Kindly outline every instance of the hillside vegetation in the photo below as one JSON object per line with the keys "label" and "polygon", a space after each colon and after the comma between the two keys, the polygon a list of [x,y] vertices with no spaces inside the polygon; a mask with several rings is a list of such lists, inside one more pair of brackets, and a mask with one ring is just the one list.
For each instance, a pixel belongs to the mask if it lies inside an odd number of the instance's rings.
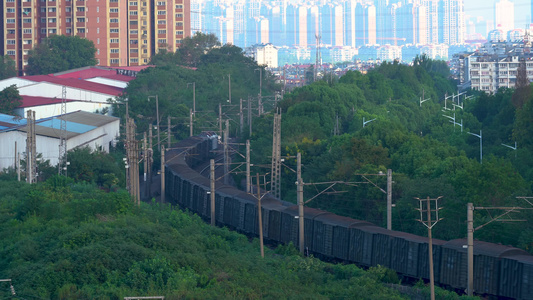
{"label": "hillside vegetation", "polygon": [[[126,191],[105,192],[89,184],[76,184],[63,177],[54,177],[44,183],[31,186],[13,181],[0,181],[0,278],[11,278],[17,295],[11,299],[121,299],[127,296],[163,295],[168,299],[363,299],[409,299],[398,292],[384,286],[383,282],[399,283],[397,276],[382,267],[364,271],[353,265],[329,264],[313,258],[302,258],[292,246],[279,247],[276,251],[266,249],[265,259],[261,259],[258,240],[249,241],[247,237],[223,228],[210,227],[197,217],[166,205],[143,205],[134,207]],[[0,282],[0,298],[10,298],[9,284]],[[438,289],[442,298],[455,299],[456,295]],[[429,291],[424,286],[417,294],[427,296]]]}

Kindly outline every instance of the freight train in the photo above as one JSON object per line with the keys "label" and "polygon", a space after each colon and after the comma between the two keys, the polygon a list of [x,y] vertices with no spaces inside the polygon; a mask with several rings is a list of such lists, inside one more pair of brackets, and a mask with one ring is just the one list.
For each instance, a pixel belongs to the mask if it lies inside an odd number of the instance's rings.
{"label": "freight train", "polygon": [[[306,207],[304,211],[304,240],[307,251],[317,257],[353,263],[365,267],[381,265],[394,270],[400,275],[416,279],[429,280],[428,238],[402,232],[387,230],[368,222],[340,216],[324,211]],[[474,240],[474,292],[479,295],[484,295],[507,299],[533,299],[533,257],[521,249]],[[211,215],[210,204],[210,180],[195,170],[214,156],[211,150],[217,146],[217,136],[202,134],[179,142],[166,155],[165,181],[167,197],[172,203],[188,209],[205,219],[209,219]],[[218,225],[225,226],[251,236],[258,236],[258,202],[255,197],[233,187],[217,182],[215,186],[215,218]],[[467,287],[467,258],[466,239],[457,239],[449,241],[433,239],[434,278],[437,285],[463,292]],[[261,202],[263,237],[271,242],[298,245],[298,206],[265,195]]]}

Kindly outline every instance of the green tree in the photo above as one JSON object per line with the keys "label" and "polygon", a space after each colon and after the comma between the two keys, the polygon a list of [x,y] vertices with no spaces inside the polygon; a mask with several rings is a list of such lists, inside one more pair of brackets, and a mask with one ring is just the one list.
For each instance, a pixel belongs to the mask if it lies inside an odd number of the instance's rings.
{"label": "green tree", "polygon": [[5,55],[7,56],[0,56],[0,80],[7,78],[13,77],[17,75],[16,65],[14,60],[9,56]]}
{"label": "green tree", "polygon": [[12,114],[13,110],[22,104],[22,97],[21,97],[17,88],[15,84],[5,88],[4,90],[0,91],[0,113],[8,114]]}
{"label": "green tree", "polygon": [[179,56],[182,64],[187,66],[196,67],[200,61],[200,58],[206,53],[214,47],[221,45],[217,37],[213,34],[205,34],[198,31],[194,36],[183,39],[180,47],[177,52]]}
{"label": "green tree", "polygon": [[531,89],[529,80],[527,76],[526,64],[525,60],[521,60],[517,69],[516,81],[515,86],[515,91],[512,96],[512,101],[513,105],[517,108],[521,108],[531,97]]}
{"label": "green tree", "polygon": [[96,65],[98,62],[95,57],[96,51],[93,41],[76,36],[72,36],[54,35],[44,40],[29,52],[28,63],[26,70],[26,74],[31,75],[48,74],[88,66]]}

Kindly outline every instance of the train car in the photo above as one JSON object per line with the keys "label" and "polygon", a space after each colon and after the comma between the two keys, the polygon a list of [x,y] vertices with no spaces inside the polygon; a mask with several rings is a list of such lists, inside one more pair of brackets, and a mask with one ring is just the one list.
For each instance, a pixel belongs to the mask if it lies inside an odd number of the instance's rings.
{"label": "train car", "polygon": [[317,251],[325,257],[348,261],[348,254],[350,237],[349,230],[349,226],[362,222],[351,218],[340,216],[333,214],[323,214],[315,218],[314,229],[316,233],[313,243],[316,244]]}
{"label": "train car", "polygon": [[386,267],[390,267],[390,259],[391,231],[374,225],[370,223],[362,223],[350,226],[350,252],[349,256],[351,260],[359,264],[367,267],[381,265]]}
{"label": "train car", "polygon": [[280,212],[281,218],[281,222],[280,243],[287,244],[291,243],[298,248],[299,242],[299,223],[298,218],[299,214],[297,208],[295,211],[294,206],[288,206]]}
{"label": "train car", "polygon": [[533,256],[526,254],[517,254],[513,255],[510,255],[501,259],[500,270],[499,292],[498,295],[515,299],[533,299]]}
{"label": "train car", "polygon": [[[392,231],[391,250],[391,268],[402,274],[412,278],[420,278],[429,279],[429,239],[426,237],[422,237],[407,233],[396,231]],[[436,239],[432,239],[433,247],[433,258],[434,274],[440,274],[440,247],[446,242]],[[438,275],[433,277],[437,281],[439,277]]]}
{"label": "train car", "polygon": [[[311,208],[304,207],[304,231],[305,247],[309,253],[329,259],[349,261],[368,267],[380,265],[393,269],[401,275],[416,278],[429,279],[428,238],[405,233],[387,230],[367,222],[338,216],[331,213]],[[533,257],[524,251],[515,248],[483,242],[474,241],[474,292],[478,294],[519,299],[533,299]],[[181,142],[166,154],[166,191],[170,201],[194,212],[206,219],[210,219],[210,181],[191,168],[200,168],[213,156],[212,149],[218,145],[218,139],[206,135],[198,137],[192,137]],[[217,182],[215,190],[215,216],[218,225],[225,226],[253,236],[258,236],[258,201],[253,196]],[[467,278],[467,252],[465,239],[452,240],[448,242],[433,238],[433,257],[435,283],[462,291],[466,288]],[[272,242],[299,244],[299,229],[298,206],[285,203],[266,194],[261,202],[261,212],[264,238]]]}
{"label": "train car", "polygon": [[[474,241],[473,250],[474,248],[474,272],[473,276],[474,284],[474,292],[479,294],[494,295],[498,295],[500,276],[500,262],[502,257],[518,254],[525,254],[525,251],[516,248],[490,243],[479,241]],[[446,242],[442,247],[443,251],[442,255],[441,276],[440,281],[444,284],[460,290],[467,289],[468,276],[467,239],[457,239]]]}

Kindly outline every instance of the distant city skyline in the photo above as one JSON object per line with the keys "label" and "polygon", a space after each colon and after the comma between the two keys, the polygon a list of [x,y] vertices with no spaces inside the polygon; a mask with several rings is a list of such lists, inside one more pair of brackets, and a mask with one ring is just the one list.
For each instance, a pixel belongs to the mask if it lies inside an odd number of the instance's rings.
{"label": "distant city skyline", "polygon": [[[465,15],[472,17],[482,16],[485,20],[494,20],[494,6],[497,0],[464,0],[465,11]],[[509,0],[514,3],[515,13],[515,28],[525,28],[525,26],[531,22],[531,0]]]}

